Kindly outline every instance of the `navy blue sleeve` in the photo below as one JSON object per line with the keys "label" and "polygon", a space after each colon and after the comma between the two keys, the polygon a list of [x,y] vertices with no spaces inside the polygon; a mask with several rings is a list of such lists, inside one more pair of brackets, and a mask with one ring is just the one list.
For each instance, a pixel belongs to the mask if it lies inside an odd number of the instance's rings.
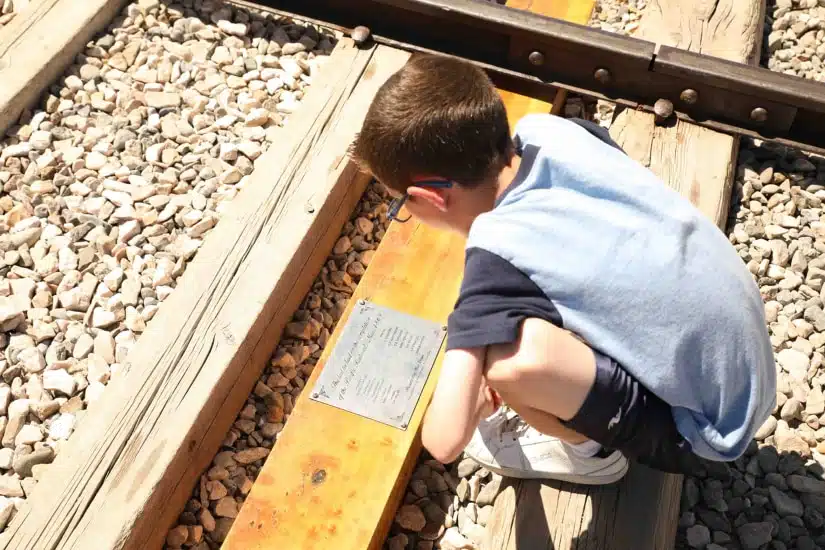
{"label": "navy blue sleeve", "polygon": [[448,320],[447,349],[483,347],[489,345],[511,343],[518,338],[521,322],[527,317],[538,317],[561,327],[562,319],[554,305],[531,279],[505,259],[482,248],[469,248],[466,253],[464,276],[456,305]]}
{"label": "navy blue sleeve", "polygon": [[592,135],[609,145],[623,152],[625,152],[611,137],[608,130],[594,122],[579,118],[569,118],[568,120],[577,124],[585,129]]}

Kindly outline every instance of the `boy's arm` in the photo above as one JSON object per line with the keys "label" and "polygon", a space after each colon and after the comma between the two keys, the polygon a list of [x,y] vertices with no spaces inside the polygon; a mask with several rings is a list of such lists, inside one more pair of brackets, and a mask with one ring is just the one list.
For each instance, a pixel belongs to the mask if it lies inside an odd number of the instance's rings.
{"label": "boy's arm", "polygon": [[452,462],[464,449],[481,419],[493,413],[498,405],[484,378],[488,346],[517,342],[522,319],[536,317],[561,325],[561,318],[553,305],[533,281],[506,260],[482,248],[471,248],[467,251],[463,282],[455,308],[448,320],[447,349],[442,364],[440,377],[424,418],[422,428],[422,442],[433,457],[443,463]]}
{"label": "boy's arm", "polygon": [[422,442],[424,446],[436,460],[445,464],[453,462],[460,454],[469,442],[476,427],[482,417],[492,413],[493,400],[483,377],[485,358],[485,347],[466,349],[451,349],[445,353],[440,376],[430,404],[425,414],[422,429]]}

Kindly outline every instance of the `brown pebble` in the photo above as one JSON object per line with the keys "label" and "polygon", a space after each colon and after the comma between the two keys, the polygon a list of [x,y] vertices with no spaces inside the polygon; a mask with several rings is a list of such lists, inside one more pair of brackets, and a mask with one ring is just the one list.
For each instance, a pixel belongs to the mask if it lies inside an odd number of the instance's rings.
{"label": "brown pebble", "polygon": [[274,367],[285,368],[292,367],[296,366],[296,361],[294,357],[289,353],[282,349],[278,349],[273,357],[269,363]]}
{"label": "brown pebble", "polygon": [[216,524],[215,520],[209,509],[203,508],[200,514],[200,523],[207,532],[211,532],[215,530]]}
{"label": "brown pebble", "polygon": [[198,544],[202,541],[203,537],[203,527],[199,525],[187,525],[188,535],[186,543],[191,545]]}
{"label": "brown pebble", "polygon": [[171,548],[181,548],[187,541],[189,532],[187,526],[183,525],[179,525],[169,530],[166,539],[167,545]]}
{"label": "brown pebble", "polygon": [[362,234],[371,234],[374,228],[374,223],[366,218],[362,217],[356,219],[355,223],[357,231]]}
{"label": "brown pebble", "polygon": [[420,532],[425,526],[427,522],[423,512],[419,507],[413,504],[409,504],[401,507],[396,515],[395,521],[400,526],[405,529],[416,532]]}
{"label": "brown pebble", "polygon": [[308,340],[311,338],[311,334],[312,328],[310,324],[306,322],[294,322],[292,323],[288,323],[285,329],[285,336],[289,338]]}
{"label": "brown pebble", "polygon": [[349,237],[345,236],[341,236],[336,243],[333,249],[333,254],[339,255],[348,252],[351,247],[351,243]]}
{"label": "brown pebble", "polygon": [[234,455],[234,459],[240,464],[246,465],[251,464],[268,456],[270,450],[263,447],[255,447],[253,448],[244,450],[239,452]]}
{"label": "brown pebble", "polygon": [[218,501],[215,507],[215,514],[220,517],[227,518],[233,518],[237,516],[238,512],[238,503],[233,497],[227,496]]}
{"label": "brown pebble", "polygon": [[361,263],[367,266],[370,264],[376,252],[373,250],[368,250],[361,253],[360,258]]}
{"label": "brown pebble", "polygon": [[244,496],[248,494],[252,489],[253,483],[251,479],[244,474],[238,484],[239,492]]}
{"label": "brown pebble", "polygon": [[221,481],[226,479],[229,477],[229,473],[227,469],[222,467],[214,466],[209,470],[207,475],[210,480],[216,480]]}
{"label": "brown pebble", "polygon": [[209,492],[209,500],[219,500],[228,495],[228,489],[219,481],[209,481],[207,484],[207,488]]}
{"label": "brown pebble", "polygon": [[217,542],[223,542],[228,534],[231,528],[235,518],[225,518],[219,518],[216,522],[216,527],[212,534],[212,538]]}
{"label": "brown pebble", "polygon": [[235,453],[231,451],[223,451],[218,453],[213,461],[214,465],[225,468],[229,468],[235,466],[236,464],[234,457]]}
{"label": "brown pebble", "polygon": [[285,415],[284,407],[273,406],[268,410],[267,419],[268,423],[274,423],[276,424],[283,423]]}

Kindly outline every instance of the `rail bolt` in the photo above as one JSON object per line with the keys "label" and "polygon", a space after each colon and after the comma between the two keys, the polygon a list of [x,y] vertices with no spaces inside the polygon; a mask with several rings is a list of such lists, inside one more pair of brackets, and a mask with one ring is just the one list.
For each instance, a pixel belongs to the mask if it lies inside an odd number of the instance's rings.
{"label": "rail bolt", "polygon": [[529,54],[528,59],[531,64],[535,66],[540,66],[544,64],[544,55],[538,51],[534,51]]}
{"label": "rail bolt", "polygon": [[602,84],[608,84],[611,80],[612,76],[608,70],[603,68],[598,68],[594,73],[594,78]]}
{"label": "rail bolt", "polygon": [[757,122],[763,122],[767,119],[768,115],[767,110],[761,107],[757,107],[751,111],[750,118]]}
{"label": "rail bolt", "polygon": [[666,99],[658,99],[654,105],[654,112],[656,116],[662,119],[666,119],[670,117],[673,113],[674,108],[672,102]]}
{"label": "rail bolt", "polygon": [[365,43],[370,38],[371,32],[368,27],[359,25],[353,29],[351,36],[353,40],[356,44],[361,45]]}
{"label": "rail bolt", "polygon": [[680,95],[680,99],[684,102],[688,104],[695,104],[698,100],[698,91],[691,89],[684,89]]}

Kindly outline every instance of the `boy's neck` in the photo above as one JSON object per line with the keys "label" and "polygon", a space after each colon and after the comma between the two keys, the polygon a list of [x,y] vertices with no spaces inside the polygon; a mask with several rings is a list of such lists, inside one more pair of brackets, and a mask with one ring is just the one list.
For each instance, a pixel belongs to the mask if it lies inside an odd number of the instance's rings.
{"label": "boy's neck", "polygon": [[495,198],[496,202],[515,180],[519,170],[521,162],[521,157],[517,155],[513,155],[509,165],[505,166],[503,170],[499,174],[497,180]]}
{"label": "boy's neck", "polygon": [[475,201],[467,201],[471,204],[474,202],[468,217],[464,218],[467,222],[456,228],[461,233],[466,236],[475,220],[478,216],[486,212],[493,210],[498,200],[510,186],[514,182],[520,166],[521,160],[520,156],[514,155],[509,165],[505,166],[498,175],[493,185],[488,188],[490,190],[482,197],[474,191],[472,196]]}

